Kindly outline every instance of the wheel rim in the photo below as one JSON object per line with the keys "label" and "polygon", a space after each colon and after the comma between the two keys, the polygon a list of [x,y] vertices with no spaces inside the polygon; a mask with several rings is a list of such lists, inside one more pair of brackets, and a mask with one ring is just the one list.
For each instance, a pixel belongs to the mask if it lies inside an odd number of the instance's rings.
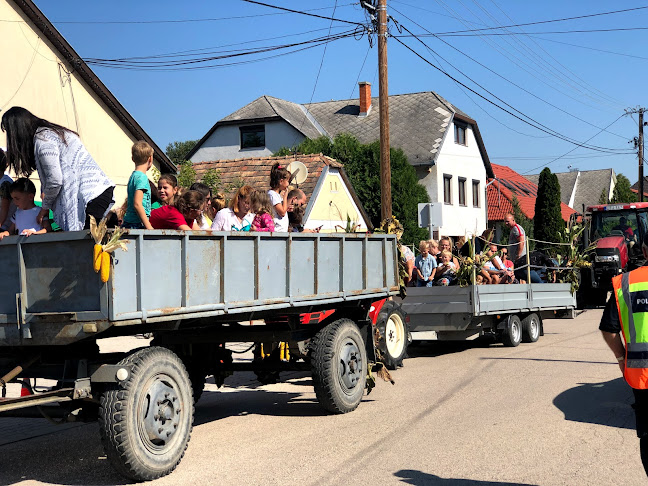
{"label": "wheel rim", "polygon": [[537,318],[533,317],[529,320],[528,330],[529,334],[532,339],[536,339],[539,335],[539,322]]}
{"label": "wheel rim", "polygon": [[361,381],[364,375],[362,357],[360,349],[354,340],[347,338],[342,345],[340,355],[339,382],[343,391],[348,394],[352,394],[352,392]]}
{"label": "wheel rim", "polygon": [[399,357],[402,353],[405,343],[405,332],[403,322],[401,318],[398,314],[394,313],[390,315],[385,328],[385,341],[388,354],[393,357]]}
{"label": "wheel rim", "polygon": [[157,374],[149,379],[143,387],[136,410],[139,435],[142,443],[152,454],[163,454],[168,450],[177,436],[176,432],[180,423],[184,416],[181,405],[181,396],[179,392],[180,388],[176,381],[166,374]]}
{"label": "wheel rim", "polygon": [[519,322],[517,321],[513,321],[511,327],[511,338],[513,342],[517,342],[521,340],[521,327]]}

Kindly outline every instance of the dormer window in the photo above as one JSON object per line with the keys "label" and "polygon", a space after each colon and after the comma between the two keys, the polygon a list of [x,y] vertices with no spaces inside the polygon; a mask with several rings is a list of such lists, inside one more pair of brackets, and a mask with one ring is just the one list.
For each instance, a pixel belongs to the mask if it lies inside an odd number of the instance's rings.
{"label": "dormer window", "polygon": [[467,145],[466,136],[467,124],[455,121],[454,122],[455,143],[466,146]]}
{"label": "dormer window", "polygon": [[265,129],[264,125],[255,125],[253,126],[245,126],[239,128],[240,132],[240,145],[241,149],[260,148],[265,148]]}

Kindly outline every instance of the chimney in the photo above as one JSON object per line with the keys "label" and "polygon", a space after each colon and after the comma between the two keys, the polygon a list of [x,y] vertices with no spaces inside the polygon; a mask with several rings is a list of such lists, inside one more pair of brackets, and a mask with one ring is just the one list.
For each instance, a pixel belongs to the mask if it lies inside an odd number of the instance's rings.
{"label": "chimney", "polygon": [[359,82],[359,90],[360,110],[359,117],[366,117],[369,113],[371,109],[371,84],[363,81],[364,82]]}

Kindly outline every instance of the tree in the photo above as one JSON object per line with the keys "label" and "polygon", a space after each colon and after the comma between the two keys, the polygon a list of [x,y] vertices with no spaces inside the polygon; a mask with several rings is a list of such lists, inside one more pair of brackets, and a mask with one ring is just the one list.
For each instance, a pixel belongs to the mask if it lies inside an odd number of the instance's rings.
{"label": "tree", "polygon": [[617,176],[617,180],[614,188],[612,197],[610,203],[623,203],[636,202],[638,199],[637,194],[631,190],[631,185],[629,179],[620,172]]}
{"label": "tree", "polygon": [[200,183],[201,182],[209,187],[214,194],[218,192],[218,189],[221,183],[220,172],[216,169],[211,168],[207,170],[201,179]]}
{"label": "tree", "polygon": [[551,172],[549,168],[545,167],[540,174],[539,178],[537,195],[535,204],[534,227],[534,237],[538,240],[550,242],[561,242],[560,233],[565,226],[561,211],[560,186],[557,176]]}
{"label": "tree", "polygon": [[[315,139],[305,139],[293,150],[303,154],[322,153],[335,159],[342,163],[351,183],[374,227],[379,227],[381,220],[380,182],[380,145],[378,141],[368,144],[362,144],[350,134],[339,134],[332,141],[326,137]],[[427,191],[418,181],[415,170],[408,162],[402,149],[390,149],[392,177],[392,193],[393,215],[402,223],[404,230],[402,240],[403,244],[417,244],[421,240],[429,238],[429,230],[418,227],[418,203],[429,202]],[[283,148],[274,155],[288,155],[294,153],[292,149]],[[346,215],[339,215],[342,220],[346,220]]]}
{"label": "tree", "polygon": [[189,188],[196,180],[196,172],[191,162],[185,161],[179,164],[179,172],[177,178],[179,187]]}
{"label": "tree", "polygon": [[190,140],[186,141],[175,141],[167,145],[165,153],[169,158],[172,162],[178,165],[186,161],[187,154],[191,151],[198,141],[199,140]]}

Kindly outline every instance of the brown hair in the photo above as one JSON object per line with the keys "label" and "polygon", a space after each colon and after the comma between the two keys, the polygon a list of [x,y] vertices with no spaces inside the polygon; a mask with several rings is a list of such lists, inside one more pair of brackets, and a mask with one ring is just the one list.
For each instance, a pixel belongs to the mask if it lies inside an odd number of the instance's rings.
{"label": "brown hair", "polygon": [[270,188],[274,189],[279,186],[280,181],[284,179],[290,179],[291,173],[283,166],[282,166],[277,162],[272,166],[270,174]]}
{"label": "brown hair", "polygon": [[258,214],[268,213],[272,213],[272,204],[269,196],[267,192],[255,190],[251,197],[251,211]]}
{"label": "brown hair", "polygon": [[[158,187],[161,182],[164,181],[174,188],[174,189],[178,187],[178,183],[177,178],[174,174],[167,173],[161,175],[158,180]],[[178,193],[169,201],[169,205],[174,205],[175,201],[181,195]]]}
{"label": "brown hair", "polygon": [[149,158],[153,156],[154,152],[153,148],[145,141],[141,140],[134,143],[131,150],[132,154],[132,158],[133,162],[137,165],[141,165],[147,162]]}
{"label": "brown hair", "polygon": [[190,190],[183,193],[182,196],[176,198],[174,205],[184,216],[191,210],[202,210],[204,204],[205,198],[203,194],[198,191],[192,191]]}
{"label": "brown hair", "polygon": [[214,211],[214,213],[216,213],[225,207],[226,207],[226,199],[224,194],[220,193],[217,193],[212,195],[212,207]]}
{"label": "brown hair", "polygon": [[245,186],[240,187],[234,196],[231,200],[229,206],[232,210],[237,211],[238,207],[239,198],[249,199],[255,191],[255,189],[248,185],[243,185]]}

